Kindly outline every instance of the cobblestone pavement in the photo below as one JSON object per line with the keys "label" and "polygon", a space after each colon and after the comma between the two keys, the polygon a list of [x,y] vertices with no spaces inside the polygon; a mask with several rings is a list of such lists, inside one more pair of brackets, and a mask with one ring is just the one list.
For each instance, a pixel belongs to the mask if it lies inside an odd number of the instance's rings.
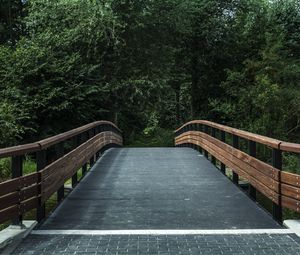
{"label": "cobblestone pavement", "polygon": [[149,236],[145,235],[141,236],[98,236],[60,235],[31,235],[20,244],[13,254],[18,255],[22,254],[27,255],[72,254],[88,254],[119,255],[123,254],[132,255],[151,255],[158,254],[170,255],[185,254],[190,255],[207,254],[211,255],[226,254],[230,255],[239,254],[244,255],[246,254],[283,255],[287,254],[294,255],[300,254],[300,239],[295,235],[271,234],[273,235],[263,234],[252,234],[248,235],[192,235],[168,236],[164,235],[156,236]]}

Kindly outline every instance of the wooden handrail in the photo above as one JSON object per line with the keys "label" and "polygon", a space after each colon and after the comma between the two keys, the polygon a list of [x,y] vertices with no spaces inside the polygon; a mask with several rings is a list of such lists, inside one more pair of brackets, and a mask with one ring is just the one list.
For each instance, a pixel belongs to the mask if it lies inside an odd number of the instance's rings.
{"label": "wooden handrail", "polygon": [[281,142],[280,145],[280,150],[290,152],[296,153],[300,153],[300,144],[285,142]]}
{"label": "wooden handrail", "polygon": [[107,124],[112,126],[121,133],[123,132],[113,123],[108,121],[97,121],[92,123],[91,123],[71,130],[51,137],[32,143],[21,145],[5,148],[0,149],[0,158],[15,156],[36,152],[47,148],[51,146],[71,138],[90,129],[94,128],[98,126]]}
{"label": "wooden handrail", "polygon": [[[57,135],[52,137],[47,138],[38,142],[36,142],[40,145],[41,149],[45,149],[51,146],[60,142],[71,138],[92,128],[94,128],[98,126],[107,124],[112,126],[117,129],[121,134],[122,132],[114,123],[107,121],[97,121],[86,125]],[[1,157],[1,152],[0,155]]]}
{"label": "wooden handrail", "polygon": [[257,134],[242,130],[219,124],[214,122],[203,120],[194,120],[189,122],[188,122],[183,125],[176,130],[175,129],[175,133],[179,131],[183,128],[189,125],[194,124],[199,124],[206,125],[210,127],[215,128],[240,137],[249,140],[268,146],[272,148],[279,149],[283,151],[298,153],[300,153],[300,144],[294,143],[285,142],[280,140]]}
{"label": "wooden handrail", "polygon": [[0,158],[8,157],[13,156],[23,155],[23,154],[35,152],[39,150],[40,150],[40,145],[36,142],[37,143],[33,143],[21,145],[5,148],[0,149]]}

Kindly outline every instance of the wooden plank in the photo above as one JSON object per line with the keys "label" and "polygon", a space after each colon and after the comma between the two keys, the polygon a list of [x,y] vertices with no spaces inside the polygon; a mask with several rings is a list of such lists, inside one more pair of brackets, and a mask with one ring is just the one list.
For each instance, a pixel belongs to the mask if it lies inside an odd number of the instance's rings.
{"label": "wooden plank", "polygon": [[267,186],[262,183],[245,172],[240,166],[235,164],[226,158],[217,153],[212,150],[207,146],[203,144],[203,148],[213,155],[220,161],[237,173],[240,176],[244,178],[249,181],[252,185],[253,186],[262,193],[274,202],[278,204],[279,199],[279,195],[274,191]]}
{"label": "wooden plank", "polygon": [[[218,147],[212,144],[208,144],[208,147],[209,146],[219,153],[224,157],[228,159],[236,165],[238,165],[243,171],[248,173],[251,176],[262,183],[278,193],[279,191],[279,183],[273,179],[265,175],[260,172],[255,168],[254,168],[243,161],[235,157],[234,155],[230,154],[229,154],[225,151],[221,149],[218,149]],[[204,141],[205,144],[207,144],[207,143],[208,142]]]}
{"label": "wooden plank", "polygon": [[68,177],[57,179],[53,185],[45,187],[41,195],[41,200],[42,202],[46,202],[60,187],[64,185],[65,181],[71,178],[73,176],[69,176],[71,177]]}
{"label": "wooden plank", "polygon": [[37,189],[38,185],[36,184],[38,180],[37,176],[39,176],[35,173],[29,175],[21,177],[16,178],[0,184],[0,209],[3,209],[17,204],[22,200],[32,196],[36,196],[38,195],[38,191]]}
{"label": "wooden plank", "polygon": [[0,198],[0,210],[3,210],[10,207],[18,204],[19,202],[19,192],[15,191],[15,192],[7,194],[8,195],[2,196]]}
{"label": "wooden plank", "polygon": [[[62,169],[54,175],[51,175],[42,182],[41,187],[42,196],[48,190],[53,188],[54,187],[53,193],[56,192],[57,189],[63,185],[66,180],[72,177],[72,175],[81,167],[76,167],[76,165],[79,165],[78,160],[71,164],[73,165],[69,165]],[[76,171],[73,170],[76,169]]]}
{"label": "wooden plank", "polygon": [[278,180],[279,178],[279,170],[268,164],[256,158],[249,155],[248,154],[225,143],[204,133],[195,131],[197,132],[191,132],[191,135],[198,136],[199,136],[213,143],[217,146],[221,148],[242,161],[245,162],[263,174],[272,178],[273,179]]}
{"label": "wooden plank", "polygon": [[30,199],[29,198],[38,196],[38,184],[31,186],[23,189],[19,191],[15,191],[13,192],[0,197],[0,210],[4,210],[3,209],[19,204],[22,200]]}
{"label": "wooden plank", "polygon": [[300,187],[300,175],[292,173],[282,171],[281,176],[281,180],[283,183],[291,185],[296,187]]}
{"label": "wooden plank", "polygon": [[241,176],[248,180],[252,185],[269,198],[276,203],[278,203],[279,197],[279,195],[274,191],[267,186],[260,182],[260,180],[259,180],[245,172],[240,166],[240,165],[234,163],[225,157],[227,156],[222,156],[220,152],[214,150],[206,144],[202,143],[202,141],[200,140],[195,140],[190,137],[192,136],[186,136],[185,139],[181,139],[180,143],[193,143],[199,145],[206,150],[220,161],[235,171]]}
{"label": "wooden plank", "polygon": [[93,137],[70,152],[65,155],[57,160],[53,162],[45,168],[44,169],[40,171],[42,180],[43,180],[49,176],[49,175],[54,174],[59,170],[56,169],[61,169],[67,167],[68,163],[70,162],[79,154],[83,152],[96,140],[104,136],[102,133]]}
{"label": "wooden plank", "polygon": [[[195,135],[194,139],[197,139],[197,137],[200,137],[200,139],[204,139],[208,140],[229,153],[230,154],[241,160],[241,161],[246,163],[250,166],[254,168],[258,171],[264,175],[268,176],[273,179],[278,180],[279,178],[279,170],[271,166],[266,163],[259,160],[235,148],[222,142],[217,139],[210,136],[204,133],[196,131],[197,132],[191,131],[186,133],[188,134],[190,138]],[[174,142],[178,143],[182,137],[184,138],[185,136],[182,136]]]}
{"label": "wooden plank", "polygon": [[[207,140],[203,139],[201,142],[206,145],[210,147],[212,149],[217,153],[218,153],[225,158],[226,158],[236,165],[238,165],[240,168],[242,170],[263,184],[278,193],[279,191],[279,186],[278,182],[273,179],[269,177],[264,175],[256,169],[244,162],[244,161],[237,158],[233,155],[227,152],[221,148],[212,143],[211,143]],[[237,150],[238,149],[232,148],[233,150]],[[197,136],[196,138],[193,139],[197,139]]]}
{"label": "wooden plank", "polygon": [[19,209],[19,214],[21,215],[35,208],[37,208],[39,199],[38,197],[34,197],[32,198],[31,198],[27,200],[21,202]]}
{"label": "wooden plank", "polygon": [[[61,187],[67,179],[71,178],[72,175],[90,159],[90,157],[103,147],[108,144],[112,141],[119,142],[118,136],[111,132],[103,132],[107,134],[102,134],[98,138],[92,139],[92,144],[90,140],[81,146],[69,153],[68,157],[64,157],[61,161],[65,162],[63,165],[60,161],[59,168],[55,169],[50,175],[46,176],[43,180],[41,188],[42,192],[42,201],[46,201],[52,194],[56,192],[59,187]],[[109,141],[103,142],[102,138],[105,138]],[[66,162],[66,159],[70,161],[71,162]]]}
{"label": "wooden plank", "polygon": [[41,184],[36,184],[34,185],[33,185],[29,187],[27,187],[23,189],[19,192],[19,197],[21,201],[23,201],[29,199],[33,197],[37,197],[39,194],[39,185]]}
{"label": "wooden plank", "polygon": [[[41,170],[41,175],[42,179],[48,178],[47,177],[51,174],[55,174],[58,168],[59,169],[66,167],[66,162],[71,161],[74,159],[74,154],[76,158],[77,157],[81,155],[79,154],[86,153],[86,150],[91,150],[91,144],[93,147],[96,141],[97,145],[100,149],[102,141],[104,141],[107,132],[105,132],[97,135],[87,141],[61,158],[53,162],[49,165],[43,170]],[[96,150],[94,149],[91,151],[93,152]]]}
{"label": "wooden plank", "polygon": [[2,196],[12,192],[17,191],[22,188],[28,186],[35,184],[38,180],[38,175],[37,173],[33,173],[28,175],[16,178],[0,183],[0,196]]}
{"label": "wooden plank", "polygon": [[282,196],[281,199],[282,207],[288,208],[294,210],[298,212],[300,211],[300,201],[286,196]]}
{"label": "wooden plank", "polygon": [[14,178],[16,179],[13,179],[0,183],[0,196],[6,195],[7,194],[18,190],[19,188],[19,178]]}
{"label": "wooden plank", "polygon": [[17,205],[10,207],[0,211],[0,223],[2,223],[8,220],[15,218],[19,216],[19,206]]}
{"label": "wooden plank", "polygon": [[72,177],[73,174],[89,160],[91,156],[91,152],[87,153],[89,154],[83,154],[80,159],[76,158],[75,157],[73,161],[74,163],[73,165],[69,165],[64,169],[55,175],[52,175],[43,181],[42,186],[42,201],[46,201],[53,193],[55,193],[60,186],[63,185],[66,180]]}
{"label": "wooden plank", "polygon": [[19,177],[20,181],[20,185],[19,188],[21,188],[33,185],[34,184],[38,183],[39,178],[37,177],[39,177],[39,173],[36,172],[36,173],[29,174],[21,177]]}
{"label": "wooden plank", "polygon": [[299,188],[285,184],[281,184],[281,194],[286,196],[289,197],[293,198],[297,200],[300,200],[300,188]]}
{"label": "wooden plank", "polygon": [[82,158],[75,157],[72,164],[67,166],[55,175],[50,176],[42,182],[42,200],[44,201],[57,191],[57,189],[63,185],[67,179],[71,178],[78,169],[82,167],[90,158],[89,154],[85,155],[84,154],[80,157]]}

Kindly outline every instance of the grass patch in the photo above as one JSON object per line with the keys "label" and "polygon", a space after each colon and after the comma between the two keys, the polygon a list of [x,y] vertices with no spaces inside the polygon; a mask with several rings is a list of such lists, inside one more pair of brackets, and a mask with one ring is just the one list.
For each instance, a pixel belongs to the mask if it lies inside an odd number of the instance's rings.
{"label": "grass patch", "polygon": [[31,173],[36,172],[37,167],[36,162],[35,162],[30,158],[28,157],[27,156],[23,162],[23,175],[27,175]]}

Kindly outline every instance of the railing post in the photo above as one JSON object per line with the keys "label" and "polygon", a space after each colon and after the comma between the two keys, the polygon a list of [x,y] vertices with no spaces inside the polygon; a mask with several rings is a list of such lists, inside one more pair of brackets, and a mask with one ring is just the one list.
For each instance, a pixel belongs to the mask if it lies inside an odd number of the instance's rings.
{"label": "railing post", "polygon": [[[221,130],[220,133],[221,131],[221,141],[225,143],[226,141],[226,135],[225,131]],[[225,164],[221,162],[221,169],[220,169],[223,174],[226,175],[226,168]]]}
{"label": "railing post", "polygon": [[279,200],[277,205],[275,202],[272,202],[272,214],[274,219],[281,223],[282,223],[282,215],[281,196],[281,179],[282,161],[282,151],[274,148],[272,152],[272,160],[273,166],[279,170],[280,170],[279,175],[279,181],[278,179],[279,185]]}
{"label": "railing post", "polygon": [[[105,132],[104,131],[102,124],[100,127],[99,125],[99,133]],[[103,152],[101,148],[98,152],[98,153],[100,157]]]}
{"label": "railing post", "polygon": [[[197,124],[197,131],[199,132],[203,132],[203,125],[201,124]],[[203,154],[203,148],[200,146],[198,147],[199,153]]]}
{"label": "railing post", "polygon": [[[239,137],[235,135],[232,136],[233,140],[233,147],[239,149]],[[238,174],[233,171],[232,170],[233,179],[233,183],[237,184],[237,186],[239,182],[239,178]]]}
{"label": "railing post", "polygon": [[[198,132],[202,132],[202,125],[201,124],[197,124],[197,130]],[[198,149],[199,153],[203,154],[203,149],[199,144]]]}
{"label": "railing post", "polygon": [[[251,155],[249,156],[256,157],[256,142],[250,140],[248,141],[249,155]],[[251,183],[249,183],[249,195],[252,199],[256,200],[256,188],[251,185]]]}
{"label": "railing post", "polygon": [[[185,132],[189,132],[190,130],[190,125],[187,125],[185,128]],[[190,147],[189,148],[192,146],[190,145],[192,144],[188,143],[187,142],[186,147]]]}
{"label": "railing post", "polygon": [[[93,155],[90,159],[90,168],[94,165],[95,161],[95,155]],[[92,138],[95,134],[95,130],[94,129],[90,129],[92,130],[89,130],[89,138]]]}
{"label": "railing post", "polygon": [[[190,126],[190,130],[193,131],[197,130],[196,129],[196,124],[191,124]],[[191,143],[191,147],[195,150],[197,149],[197,146],[193,143]]]}
{"label": "railing post", "polygon": [[[12,156],[11,166],[12,174],[12,178],[16,178],[22,176],[23,174],[23,156],[14,156],[13,158]],[[20,216],[12,220],[12,225],[15,225],[21,227],[22,225],[22,215],[18,215]],[[20,186],[19,189],[18,187],[19,191],[20,191]]]}
{"label": "railing post", "polygon": [[[78,181],[78,171],[76,171],[73,175],[71,180],[72,184],[72,188],[73,188],[77,185]],[[73,145],[73,149],[76,149],[78,145],[79,145],[81,141],[79,141],[78,136],[76,136],[72,138]]]}
{"label": "railing post", "polygon": [[[216,129],[212,127],[211,130],[211,136],[215,138],[216,136]],[[211,159],[211,161],[213,165],[216,165],[216,159],[212,154]]]}
{"label": "railing post", "polygon": [[[79,136],[79,144],[82,144],[87,140],[86,133],[81,133]],[[84,176],[86,174],[87,170],[87,163],[85,163],[82,167],[82,176]]]}
{"label": "railing post", "polygon": [[[100,128],[98,125],[95,129],[95,135],[98,135],[100,132]],[[100,156],[100,151],[97,151],[96,154],[96,161]]]}
{"label": "railing post", "polygon": [[[192,130],[195,131],[197,131],[197,125],[195,122],[192,126]],[[198,150],[198,146],[195,144],[193,144],[193,146],[194,150]]]}
{"label": "railing post", "polygon": [[[61,143],[57,144],[56,150],[57,152],[57,159],[61,158],[64,154],[64,145],[62,141]],[[57,202],[60,202],[64,197],[64,183],[57,191]]]}
{"label": "railing post", "polygon": [[[45,150],[40,150],[42,151],[38,151],[36,155],[37,165],[37,171],[39,171],[46,167],[47,163],[47,151]],[[45,218],[46,212],[45,207],[45,203],[43,203],[41,198],[40,197],[39,202],[36,212],[36,217],[38,222],[40,222]],[[39,186],[39,194],[42,195],[41,188],[41,186]],[[39,184],[42,181],[39,175]]]}
{"label": "railing post", "polygon": [[[206,125],[204,125],[204,133],[208,134],[208,126]],[[204,150],[204,155],[207,159],[208,157],[208,151],[206,150]]]}
{"label": "railing post", "polygon": [[72,188],[73,188],[77,185],[78,181],[78,177],[77,170],[72,177]]}

